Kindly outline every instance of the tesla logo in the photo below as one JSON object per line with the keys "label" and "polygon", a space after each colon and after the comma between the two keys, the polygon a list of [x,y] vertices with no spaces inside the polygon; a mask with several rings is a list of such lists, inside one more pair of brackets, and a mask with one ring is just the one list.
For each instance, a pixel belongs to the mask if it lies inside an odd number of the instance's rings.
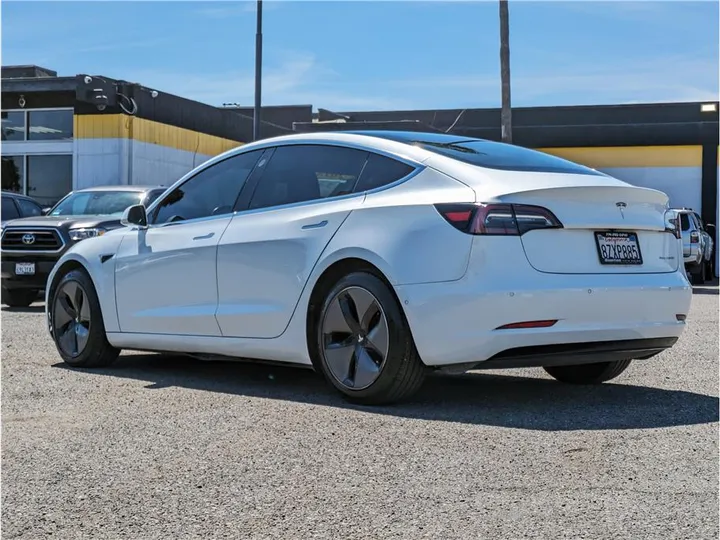
{"label": "tesla logo", "polygon": [[22,240],[23,244],[28,245],[32,245],[35,241],[35,236],[32,234],[26,234],[22,236]]}
{"label": "tesla logo", "polygon": [[616,205],[619,209],[622,217],[624,220],[624,210],[627,206],[628,205],[624,202],[617,202]]}

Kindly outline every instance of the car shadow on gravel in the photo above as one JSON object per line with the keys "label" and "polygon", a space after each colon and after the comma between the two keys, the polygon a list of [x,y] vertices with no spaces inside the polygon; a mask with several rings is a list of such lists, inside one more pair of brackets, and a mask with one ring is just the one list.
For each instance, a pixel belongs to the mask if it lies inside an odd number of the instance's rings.
{"label": "car shadow on gravel", "polygon": [[44,304],[38,305],[32,305],[28,307],[14,307],[2,306],[2,312],[21,313],[42,313],[46,310]]}
{"label": "car shadow on gravel", "polygon": [[75,370],[61,363],[54,366],[75,371],[79,376],[90,377],[101,375],[147,381],[147,390],[178,387],[228,394],[307,403],[400,417],[545,431],[642,429],[718,422],[718,398],[690,392],[621,384],[606,383],[598,386],[570,386],[546,379],[505,375],[470,373],[458,376],[431,375],[411,402],[381,407],[364,407],[347,403],[318,374],[308,369],[241,362],[205,362],[185,357],[151,354],[122,356],[113,367],[93,370]]}
{"label": "car shadow on gravel", "polygon": [[717,287],[711,287],[697,286],[693,288],[693,295],[719,295],[720,291]]}

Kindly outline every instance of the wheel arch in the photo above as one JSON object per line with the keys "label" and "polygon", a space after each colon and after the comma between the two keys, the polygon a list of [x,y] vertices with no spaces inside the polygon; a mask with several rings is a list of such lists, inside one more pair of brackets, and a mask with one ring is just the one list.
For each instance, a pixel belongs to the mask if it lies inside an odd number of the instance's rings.
{"label": "wheel arch", "polygon": [[311,346],[313,341],[319,314],[319,310],[326,295],[341,278],[350,273],[361,271],[367,272],[377,277],[385,283],[400,306],[401,312],[405,315],[404,307],[397,294],[391,278],[382,269],[383,263],[375,264],[368,259],[376,259],[376,257],[369,257],[365,254],[353,253],[338,257],[331,261],[326,261],[323,270],[319,272],[317,278],[314,282],[309,296],[305,313],[305,340],[308,353],[314,367],[318,370],[316,354]]}
{"label": "wheel arch", "polygon": [[[99,268],[81,254],[77,252],[71,252],[61,258],[53,269],[48,279],[45,295],[46,312],[49,313],[50,303],[58,284],[64,275],[75,269],[82,269],[87,273],[97,293],[104,320],[106,332],[117,331],[118,325],[117,313],[115,307],[114,282],[114,272],[107,274],[101,273]],[[98,265],[102,263],[98,259]]]}

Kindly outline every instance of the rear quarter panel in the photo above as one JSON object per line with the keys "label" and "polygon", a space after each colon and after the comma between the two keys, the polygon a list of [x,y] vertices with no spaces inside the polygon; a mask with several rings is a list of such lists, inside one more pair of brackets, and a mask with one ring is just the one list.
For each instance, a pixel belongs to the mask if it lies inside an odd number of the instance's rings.
{"label": "rear quarter panel", "polygon": [[365,259],[377,266],[393,284],[427,283],[459,280],[467,269],[473,237],[456,230],[445,221],[434,207],[434,203],[451,202],[475,202],[475,194],[472,189],[433,169],[427,168],[408,181],[390,189],[367,194],[364,203],[351,213],[328,245],[323,255],[321,266],[328,266],[340,258],[356,257]]}

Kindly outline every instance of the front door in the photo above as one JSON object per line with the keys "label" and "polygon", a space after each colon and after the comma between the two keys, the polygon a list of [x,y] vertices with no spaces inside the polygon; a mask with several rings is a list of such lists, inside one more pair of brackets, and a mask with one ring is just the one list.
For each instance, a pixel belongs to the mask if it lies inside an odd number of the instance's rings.
{"label": "front door", "polygon": [[116,302],[121,332],[136,333],[211,336],[222,335],[214,315],[218,304],[217,277],[217,255],[218,243],[233,217],[233,208],[240,192],[263,152],[258,150],[235,155],[200,168],[189,175],[188,179],[166,194],[150,214],[148,227],[129,232],[123,240],[116,256]]}

